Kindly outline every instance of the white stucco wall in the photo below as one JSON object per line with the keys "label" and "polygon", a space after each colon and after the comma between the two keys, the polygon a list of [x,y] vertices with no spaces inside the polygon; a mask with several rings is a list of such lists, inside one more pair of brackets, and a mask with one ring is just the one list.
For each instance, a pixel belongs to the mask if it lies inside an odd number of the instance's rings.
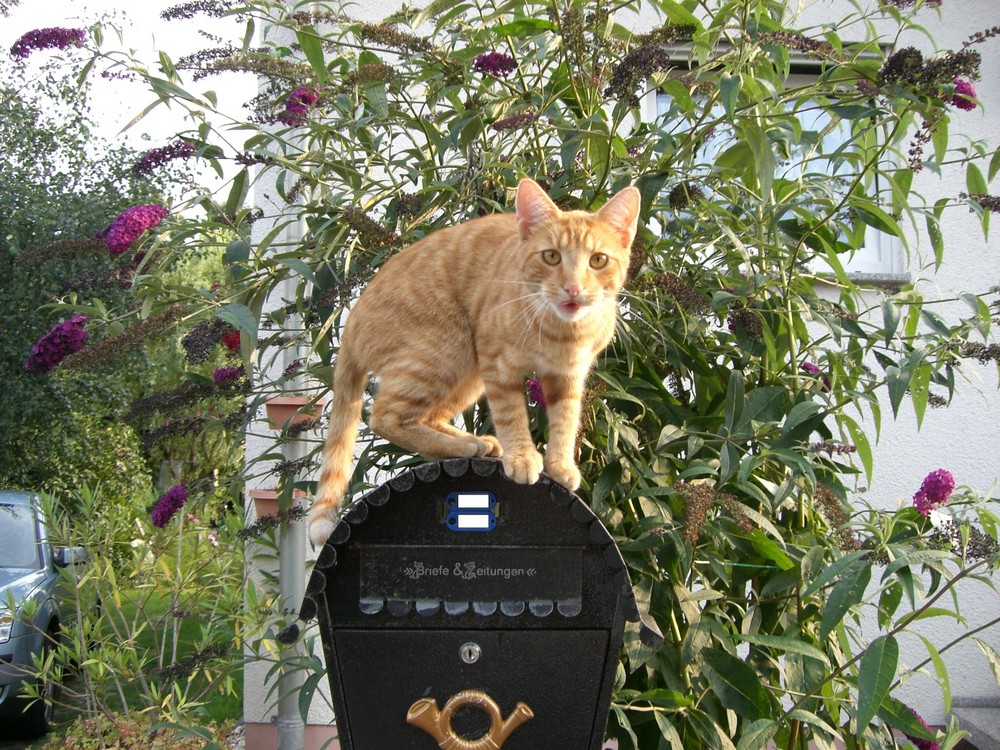
{"label": "white stucco wall", "polygon": [[[966,362],[960,370],[965,377],[952,404],[947,409],[928,409],[921,430],[917,430],[911,406],[904,402],[899,419],[893,422],[888,403],[884,404],[882,432],[875,446],[875,477],[862,497],[878,507],[892,507],[909,501],[925,475],[933,469],[946,468],[954,474],[958,482],[997,496],[1000,492],[1000,398],[995,367]],[[946,254],[944,264],[937,273],[925,266],[930,250],[918,231],[907,227],[912,254],[906,266],[925,297],[946,300],[963,291],[979,291],[1000,283],[1000,245],[984,240],[977,217],[960,208],[945,213]],[[930,6],[921,11],[921,19],[936,43],[936,50],[925,36],[915,34],[898,40],[900,45],[912,44],[929,55],[939,50],[957,50],[972,33],[1000,24],[1000,4],[994,0],[943,0],[940,13]],[[950,131],[999,143],[1000,79],[1000,38],[976,47],[984,57],[984,78],[975,85],[983,106],[972,112],[955,111]],[[946,653],[954,695],[1000,704],[1000,690],[982,653],[973,644],[965,644]],[[939,691],[930,677],[918,677],[905,684],[897,695],[915,708],[932,724],[946,721]],[[961,601],[968,628],[977,627],[1000,616],[1000,597],[982,585],[973,585],[965,588]],[[914,190],[926,196],[931,203],[939,197],[956,198],[965,188],[965,174],[962,168],[948,168],[940,175],[924,170],[914,180]],[[822,0],[797,3],[804,25],[829,23],[847,16],[853,8],[849,0]],[[269,721],[261,669],[249,668],[245,690],[248,721]],[[399,0],[372,0],[351,10],[362,20],[378,20],[399,7]],[[965,627],[939,617],[926,626],[939,646],[963,632]],[[927,653],[915,638],[902,643],[901,661],[911,665],[924,659]],[[968,313],[964,303],[945,303],[939,311],[951,320]],[[270,449],[271,441],[250,439],[247,448],[248,456]],[[333,717],[328,708],[317,708],[309,720],[325,725]],[[979,635],[1000,650],[1000,628],[995,627]],[[655,14],[644,12],[635,23],[638,28],[656,22]],[[314,706],[324,707],[329,701],[317,695]],[[886,23],[887,43],[893,42],[893,30]]]}

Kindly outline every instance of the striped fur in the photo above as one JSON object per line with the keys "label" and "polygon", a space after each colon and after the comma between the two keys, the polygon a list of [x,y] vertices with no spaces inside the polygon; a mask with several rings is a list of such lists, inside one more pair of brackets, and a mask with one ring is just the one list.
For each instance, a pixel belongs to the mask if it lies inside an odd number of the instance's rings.
{"label": "striped fur", "polygon": [[[518,483],[534,483],[543,469],[555,480],[575,490],[581,481],[574,456],[582,390],[587,371],[614,334],[618,296],[625,278],[639,210],[639,191],[627,187],[596,213],[560,211],[536,183],[525,179],[518,187],[515,214],[484,217],[433,233],[390,259],[374,277],[348,316],[336,365],[330,423],[317,493],[309,514],[309,534],[314,545],[322,545],[332,532],[350,481],[363,390],[371,373],[381,380],[370,418],[371,429],[386,439],[430,459],[483,456],[501,457],[506,473]],[[551,429],[544,459],[531,439],[524,386],[525,374],[534,373],[542,381]],[[486,392],[497,436],[476,436],[453,427],[452,419]]]}

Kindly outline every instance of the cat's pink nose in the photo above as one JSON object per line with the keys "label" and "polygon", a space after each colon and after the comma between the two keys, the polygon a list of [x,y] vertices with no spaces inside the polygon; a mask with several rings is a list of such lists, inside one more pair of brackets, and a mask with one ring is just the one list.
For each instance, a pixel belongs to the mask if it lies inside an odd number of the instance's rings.
{"label": "cat's pink nose", "polygon": [[581,290],[579,286],[575,284],[564,284],[564,290],[570,298],[575,298],[580,295]]}

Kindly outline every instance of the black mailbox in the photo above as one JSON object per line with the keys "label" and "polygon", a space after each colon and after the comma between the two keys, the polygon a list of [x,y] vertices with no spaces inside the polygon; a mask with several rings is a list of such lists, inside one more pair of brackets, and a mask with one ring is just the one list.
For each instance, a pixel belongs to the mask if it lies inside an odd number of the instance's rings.
{"label": "black mailbox", "polygon": [[647,614],[639,612],[622,557],[602,524],[577,496],[546,478],[529,487],[508,480],[496,460],[457,459],[423,465],[398,476],[353,503],[317,558],[300,615],[307,620],[318,615],[342,750],[599,750],[602,746],[625,621],[639,622],[642,640],[656,646],[663,638]]}

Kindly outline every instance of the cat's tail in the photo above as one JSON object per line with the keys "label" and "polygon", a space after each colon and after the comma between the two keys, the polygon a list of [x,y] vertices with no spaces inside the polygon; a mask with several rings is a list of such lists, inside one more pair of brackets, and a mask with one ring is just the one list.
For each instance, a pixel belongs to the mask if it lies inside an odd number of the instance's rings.
{"label": "cat's tail", "polygon": [[311,542],[317,547],[324,545],[336,525],[338,515],[351,480],[355,446],[362,409],[362,398],[369,374],[350,364],[345,357],[341,355],[335,370],[329,428],[323,452],[321,470],[316,494],[308,514],[308,531]]}

